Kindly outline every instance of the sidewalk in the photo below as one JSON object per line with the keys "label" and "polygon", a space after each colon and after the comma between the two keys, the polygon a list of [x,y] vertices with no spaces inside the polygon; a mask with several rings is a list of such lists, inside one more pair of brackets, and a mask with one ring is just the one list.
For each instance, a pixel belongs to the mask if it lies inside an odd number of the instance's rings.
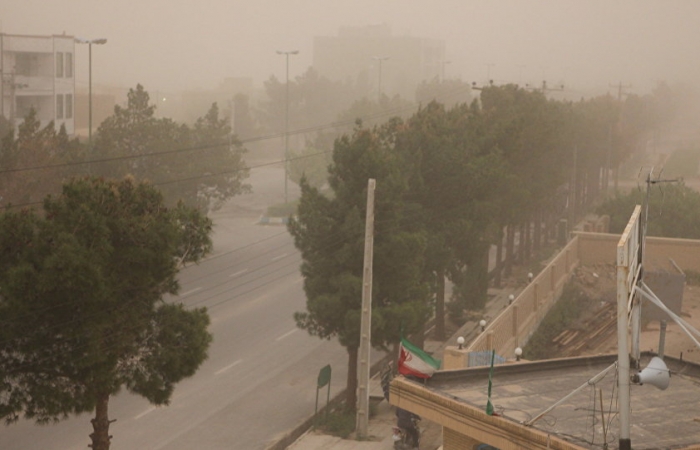
{"label": "sidewalk", "polygon": [[[286,450],[388,450],[393,448],[392,429],[396,422],[395,407],[384,400],[378,377],[370,379],[370,398],[383,398],[376,406],[376,413],[368,422],[368,440],[362,441],[351,439],[344,439],[310,430],[300,437],[296,442],[289,446]],[[422,436],[420,450],[435,450],[441,447],[442,435],[440,426],[423,420],[421,424]]]}
{"label": "sidewalk", "polygon": [[[393,448],[392,428],[396,422],[395,408],[384,401],[378,375],[370,379],[370,398],[383,398],[376,406],[376,414],[368,421],[368,434],[371,440],[363,441],[341,438],[324,434],[313,430],[308,431],[287,448],[287,450],[388,450]],[[457,336],[463,336],[468,343],[481,331],[477,320],[467,322],[452,336],[445,342],[426,340],[425,345],[425,350],[440,358],[446,345],[456,345]],[[505,287],[501,289],[489,289],[490,300],[484,309],[483,316],[487,321],[493,320],[508,304],[510,294],[516,295],[522,288]],[[442,448],[442,428],[437,424],[424,420],[420,423],[422,434],[420,450],[436,450]]]}

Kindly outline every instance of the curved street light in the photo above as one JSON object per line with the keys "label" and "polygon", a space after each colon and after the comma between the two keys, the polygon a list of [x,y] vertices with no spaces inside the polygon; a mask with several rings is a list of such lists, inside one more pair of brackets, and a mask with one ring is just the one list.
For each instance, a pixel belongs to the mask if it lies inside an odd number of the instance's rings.
{"label": "curved street light", "polygon": [[279,55],[285,55],[286,59],[286,84],[285,82],[286,89],[285,112],[285,128],[284,132],[285,140],[284,163],[284,172],[285,182],[284,186],[285,192],[285,205],[288,201],[288,161],[289,157],[288,152],[288,128],[289,106],[289,56],[298,54],[299,50],[285,51],[281,51],[279,50],[275,52]]}
{"label": "curved street light", "polygon": [[382,62],[389,59],[389,57],[388,56],[384,56],[380,57],[376,56],[371,58],[379,62],[378,71],[378,102],[381,102],[381,89],[382,69]]}
{"label": "curved street light", "polygon": [[88,139],[89,146],[91,146],[92,136],[92,49],[92,44],[101,45],[106,44],[107,40],[106,38],[87,39],[81,38],[75,38],[75,42],[81,44],[88,44],[89,50],[89,141]]}

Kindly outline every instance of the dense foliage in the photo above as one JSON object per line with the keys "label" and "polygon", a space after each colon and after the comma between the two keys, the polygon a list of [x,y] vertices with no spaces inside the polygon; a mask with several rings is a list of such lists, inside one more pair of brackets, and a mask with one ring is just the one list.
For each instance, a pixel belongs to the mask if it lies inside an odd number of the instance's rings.
{"label": "dense foliage", "polygon": [[0,215],[0,400],[0,416],[10,423],[22,415],[42,423],[60,419],[70,414],[94,411],[92,449],[107,450],[110,443],[107,410],[109,399],[123,388],[144,397],[154,404],[167,404],[176,382],[193,375],[206,356],[211,337],[207,330],[209,319],[205,309],[186,310],[180,305],[163,303],[163,295],[177,293],[179,288],[176,276],[183,264],[198,261],[211,250],[211,221],[196,210],[180,204],[168,209],[160,192],[150,185],[127,178],[120,181],[108,181],[97,178],[81,178],[66,183],[60,195],[46,197],[42,214],[29,209],[3,211]]}
{"label": "dense foliage", "polygon": [[[650,187],[648,198],[647,229],[647,236],[654,236],[693,239],[700,239],[700,193],[680,182],[657,184]],[[598,214],[610,216],[610,232],[620,234],[624,229],[636,205],[647,205],[647,190],[643,187],[639,189],[634,189],[626,194],[619,193],[602,203],[597,209]]]}
{"label": "dense foliage", "polygon": [[[445,278],[454,284],[450,311],[479,310],[486,302],[491,269],[498,275],[516,261],[527,262],[530,254],[551,237],[554,224],[564,217],[576,221],[608,187],[610,177],[642,138],[644,116],[640,110],[646,108],[651,100],[632,97],[626,103],[608,96],[573,103],[548,100],[544,92],[527,90],[514,85],[490,86],[481,89],[481,100],[448,107],[432,101],[407,119],[395,118],[370,128],[359,127],[336,141],[325,192],[320,181],[301,180],[302,193],[297,212],[288,225],[302,256],[307,309],[295,315],[298,326],[323,339],[338,338],[349,352],[348,407],[354,407],[362,282],[363,242],[367,179],[374,178],[377,184],[375,207],[376,222],[373,273],[372,345],[381,349],[397,342],[401,334],[420,333],[433,307],[438,336],[445,326]],[[498,245],[496,268],[489,268],[489,250]],[[507,247],[503,259],[501,246]]]}
{"label": "dense foliage", "polygon": [[219,117],[218,105],[214,104],[204,117],[197,120],[193,127],[179,124],[168,118],[155,118],[155,106],[150,103],[148,93],[139,84],[136,89],[129,90],[127,107],[115,106],[114,114],[108,118],[99,126],[94,147],[91,151],[91,156],[102,161],[91,168],[95,174],[110,177],[134,176],[138,179],[149,180],[162,190],[167,202],[172,205],[181,200],[187,204],[205,210],[216,209],[226,200],[249,189],[243,182],[249,173],[242,159],[244,150],[239,141],[233,137],[227,121]]}

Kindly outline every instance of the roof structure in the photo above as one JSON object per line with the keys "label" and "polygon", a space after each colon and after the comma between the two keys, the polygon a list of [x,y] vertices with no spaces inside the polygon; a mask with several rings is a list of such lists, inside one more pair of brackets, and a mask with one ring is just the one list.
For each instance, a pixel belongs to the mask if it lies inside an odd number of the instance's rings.
{"label": "roof structure", "polygon": [[[502,423],[493,424],[498,434],[488,430],[489,422],[495,418],[484,413],[488,398],[489,367],[438,372],[424,384],[402,379],[392,386],[392,404],[400,404],[402,400],[410,401],[399,384],[410,383],[452,402],[483,411],[484,433],[480,440],[501,449],[520,448],[524,441],[520,439],[531,431],[537,435],[569,443],[573,446],[551,445],[551,448],[577,448],[588,449],[617,448],[620,427],[617,400],[617,380],[615,366],[603,376],[597,376],[616,362],[617,355],[557,359],[534,362],[514,362],[495,366],[492,379],[491,402]],[[635,450],[648,449],[675,449],[700,448],[700,411],[697,406],[700,402],[700,365],[665,356],[665,360],[672,374],[669,388],[662,391],[650,385],[631,385],[631,437]],[[531,425],[526,425],[549,407],[563,399],[577,388],[581,389]],[[644,352],[640,366],[644,368],[654,354]],[[471,428],[479,428],[475,421],[479,415],[470,414]],[[453,414],[460,410],[452,405]],[[446,421],[443,426],[450,427]]]}

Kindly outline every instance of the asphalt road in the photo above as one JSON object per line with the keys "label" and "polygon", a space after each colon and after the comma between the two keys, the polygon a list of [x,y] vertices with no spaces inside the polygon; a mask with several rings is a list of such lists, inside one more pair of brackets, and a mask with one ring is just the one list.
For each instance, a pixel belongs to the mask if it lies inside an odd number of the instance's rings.
{"label": "asphalt road", "polygon": [[[189,307],[207,307],[212,321],[210,329],[214,336],[208,359],[194,376],[177,385],[170,406],[156,408],[140,397],[123,392],[110,401],[110,418],[117,420],[111,425],[112,449],[165,449],[170,450],[211,449],[264,449],[313,413],[316,399],[316,380],[320,369],[328,363],[332,368],[331,394],[336,393],[346,385],[347,353],[337,342],[320,340],[296,328],[292,313],[306,309],[299,268],[300,258],[285,227],[256,225],[257,217],[263,203],[270,204],[281,198],[280,186],[283,179],[281,168],[267,166],[252,172],[250,181],[257,193],[236,199],[215,215],[215,253],[198,265],[189,267],[180,273],[181,288],[179,298],[167,301],[182,301]],[[26,420],[0,430],[0,450],[48,449],[67,450],[88,448],[92,414],[85,414],[48,426],[38,426]]]}

